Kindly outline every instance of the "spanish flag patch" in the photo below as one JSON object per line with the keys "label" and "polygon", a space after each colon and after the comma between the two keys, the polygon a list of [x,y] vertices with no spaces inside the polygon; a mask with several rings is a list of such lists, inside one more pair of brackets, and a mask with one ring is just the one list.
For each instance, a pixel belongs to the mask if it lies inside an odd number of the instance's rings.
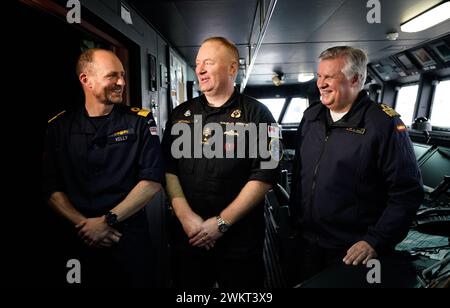
{"label": "spanish flag patch", "polygon": [[401,124],[400,124],[396,126],[398,131],[403,132],[407,130],[405,129],[407,129],[405,125]]}

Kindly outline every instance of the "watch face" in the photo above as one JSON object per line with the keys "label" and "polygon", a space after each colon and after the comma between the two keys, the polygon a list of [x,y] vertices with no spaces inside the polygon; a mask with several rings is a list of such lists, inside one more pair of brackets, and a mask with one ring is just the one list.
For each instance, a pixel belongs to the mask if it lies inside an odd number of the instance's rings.
{"label": "watch face", "polygon": [[219,226],[219,230],[221,233],[225,233],[228,229],[229,226],[226,224],[224,223]]}
{"label": "watch face", "polygon": [[110,212],[106,215],[106,222],[109,226],[113,226],[114,225],[118,222],[116,213]]}

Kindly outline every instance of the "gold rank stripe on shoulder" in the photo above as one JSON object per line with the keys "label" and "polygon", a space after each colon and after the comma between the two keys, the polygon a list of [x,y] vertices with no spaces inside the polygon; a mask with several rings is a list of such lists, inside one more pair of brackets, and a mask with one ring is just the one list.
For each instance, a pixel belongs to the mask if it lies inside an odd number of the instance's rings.
{"label": "gold rank stripe on shoulder", "polygon": [[66,112],[65,110],[61,112],[56,115],[55,116],[48,120],[48,124],[50,123],[61,115],[65,113]]}
{"label": "gold rank stripe on shoulder", "polygon": [[384,112],[391,117],[401,116],[394,110],[394,109],[383,103],[381,104],[380,105],[381,109],[382,107],[383,112]]}
{"label": "gold rank stripe on shoulder", "polygon": [[364,134],[365,134],[366,129],[364,128],[346,128],[347,131],[354,133],[363,135]]}
{"label": "gold rank stripe on shoulder", "polygon": [[142,109],[136,113],[140,116],[147,117],[147,116],[150,112],[150,110]]}
{"label": "gold rank stripe on shoulder", "polygon": [[130,107],[130,110],[138,115],[143,117],[147,117],[147,116],[151,111],[146,109],[142,109],[138,107]]}

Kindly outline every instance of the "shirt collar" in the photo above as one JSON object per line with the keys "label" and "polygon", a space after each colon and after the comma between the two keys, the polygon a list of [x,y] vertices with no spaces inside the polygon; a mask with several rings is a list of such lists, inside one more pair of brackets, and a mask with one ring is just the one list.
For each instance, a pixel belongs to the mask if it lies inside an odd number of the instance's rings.
{"label": "shirt collar", "polygon": [[[348,113],[342,118],[338,121],[333,123],[329,123],[332,127],[361,127],[362,122],[368,101],[371,101],[365,90],[359,91],[359,93],[355,101],[352,105]],[[324,119],[328,122],[328,117],[331,118],[329,115],[328,108],[319,102],[320,106],[314,106],[311,111],[305,114],[305,120],[311,120]]]}
{"label": "shirt collar", "polygon": [[207,113],[219,111],[233,106],[238,103],[238,91],[236,87],[235,86],[233,94],[230,97],[222,106],[218,107],[212,107],[208,105],[208,102],[205,95],[202,95],[200,100],[203,110]]}

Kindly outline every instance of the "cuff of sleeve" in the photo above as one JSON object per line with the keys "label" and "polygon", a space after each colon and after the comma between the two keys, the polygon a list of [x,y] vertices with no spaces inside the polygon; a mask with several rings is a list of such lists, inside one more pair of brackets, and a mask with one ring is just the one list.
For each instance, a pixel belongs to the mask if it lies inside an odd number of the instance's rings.
{"label": "cuff of sleeve", "polygon": [[165,185],[165,183],[162,169],[149,169],[145,170],[141,170],[139,174],[139,180],[147,180],[159,183],[163,185]]}
{"label": "cuff of sleeve", "polygon": [[365,241],[378,253],[380,249],[380,241],[375,237],[371,235],[367,235],[363,237],[362,240]]}
{"label": "cuff of sleeve", "polygon": [[379,236],[377,236],[369,231],[369,233],[361,239],[363,240],[370,244],[375,251],[379,254],[384,252],[390,249],[391,248],[388,241],[384,239]]}
{"label": "cuff of sleeve", "polygon": [[165,173],[168,173],[173,174],[178,176],[178,169],[176,167],[170,166],[169,167],[166,163],[165,169]]}
{"label": "cuff of sleeve", "polygon": [[277,173],[275,172],[255,172],[250,175],[249,180],[256,180],[268,183],[274,185],[276,184],[277,180]]}
{"label": "cuff of sleeve", "polygon": [[48,200],[54,192],[62,192],[64,191],[62,187],[61,187],[56,184],[50,185],[52,184],[48,184],[43,186],[42,189],[42,195],[44,198],[44,200]]}

